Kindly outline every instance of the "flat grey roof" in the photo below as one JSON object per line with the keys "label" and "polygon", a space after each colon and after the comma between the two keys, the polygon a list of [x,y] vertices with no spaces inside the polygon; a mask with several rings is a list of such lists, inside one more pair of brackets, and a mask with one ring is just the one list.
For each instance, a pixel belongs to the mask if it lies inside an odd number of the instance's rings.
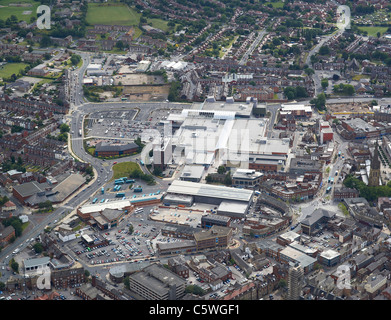
{"label": "flat grey roof", "polygon": [[24,260],[24,262],[25,268],[32,267],[39,265],[44,265],[49,263],[50,262],[50,258],[48,257],[41,257],[43,258],[38,258],[28,259]]}
{"label": "flat grey roof", "polygon": [[183,170],[181,175],[181,179],[184,178],[190,178],[201,179],[205,169],[203,166],[199,165],[186,165]]}
{"label": "flat grey roof", "polygon": [[226,212],[243,214],[247,213],[248,203],[241,203],[229,201],[222,201],[217,210],[218,214],[220,212]]}
{"label": "flat grey roof", "polygon": [[152,264],[141,271],[129,276],[136,281],[140,283],[145,287],[146,287],[162,296],[166,294],[169,289],[168,285],[176,285],[176,287],[185,286],[186,281],[178,276],[172,272],[163,267],[156,264]]}

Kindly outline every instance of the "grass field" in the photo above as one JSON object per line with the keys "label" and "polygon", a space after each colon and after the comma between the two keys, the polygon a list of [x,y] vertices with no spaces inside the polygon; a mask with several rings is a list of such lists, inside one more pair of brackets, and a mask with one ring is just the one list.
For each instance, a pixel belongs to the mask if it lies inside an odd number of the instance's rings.
{"label": "grass field", "polygon": [[[284,2],[282,1],[275,1],[277,2],[270,1],[272,2],[268,2],[272,4],[273,8],[282,8],[284,6]],[[266,4],[268,4],[267,2]]]}
{"label": "grass field", "polygon": [[170,27],[166,24],[169,22],[161,19],[152,18],[154,19],[148,19],[148,24],[155,28],[157,28],[161,30],[166,32],[170,30],[175,30],[174,27]]}
{"label": "grass field", "polygon": [[114,165],[113,164],[112,170],[113,168],[113,176],[111,180],[114,180],[123,177],[129,177],[130,173],[134,170],[141,170],[138,164],[134,162],[121,162],[123,163],[118,163]]}
{"label": "grass field", "polygon": [[386,32],[388,28],[386,27],[377,27],[377,26],[361,27],[360,25],[359,29],[363,31],[367,31],[368,32],[368,36],[371,36],[376,37],[378,32],[380,32],[382,36],[385,32]]}
{"label": "grass field", "polygon": [[13,74],[17,75],[20,71],[26,68],[27,64],[23,63],[7,63],[6,65],[0,66],[0,78],[8,78],[12,76],[12,74]]}
{"label": "grass field", "polygon": [[141,15],[134,10],[129,7],[125,4],[118,4],[108,3],[104,4],[94,3],[89,3],[88,7],[87,18],[87,22],[92,25],[98,24],[117,25],[128,25],[130,26],[139,24],[140,18]]}
{"label": "grass field", "polygon": [[[14,15],[18,18],[18,22],[20,20],[26,21],[29,24],[31,16],[32,17],[37,17],[37,13],[36,12],[37,8],[39,5],[39,3],[32,0],[0,0],[0,19],[4,20],[4,21],[12,15]],[[31,4],[31,6],[15,7],[17,6],[10,6],[10,4]],[[31,13],[27,14],[22,14],[26,11],[31,11]]]}

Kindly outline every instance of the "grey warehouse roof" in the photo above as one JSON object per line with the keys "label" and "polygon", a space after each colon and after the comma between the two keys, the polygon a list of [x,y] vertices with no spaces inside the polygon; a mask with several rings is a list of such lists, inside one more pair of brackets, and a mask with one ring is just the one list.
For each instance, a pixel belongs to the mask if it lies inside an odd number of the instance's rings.
{"label": "grey warehouse roof", "polygon": [[168,188],[167,192],[170,193],[187,195],[200,196],[212,198],[217,198],[230,200],[235,201],[240,201],[249,202],[253,194],[253,191],[244,189],[240,189],[222,186],[210,185],[206,184],[183,181],[176,181],[178,180],[172,182],[172,185]]}

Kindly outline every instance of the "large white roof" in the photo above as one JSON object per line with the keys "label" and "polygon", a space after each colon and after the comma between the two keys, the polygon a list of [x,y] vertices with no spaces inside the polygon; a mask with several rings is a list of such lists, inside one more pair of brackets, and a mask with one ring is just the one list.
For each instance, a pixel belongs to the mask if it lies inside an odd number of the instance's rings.
{"label": "large white roof", "polygon": [[244,189],[239,189],[230,187],[222,186],[211,185],[207,184],[183,181],[179,181],[175,180],[172,184],[167,191],[169,193],[199,196],[214,198],[218,198],[228,200],[249,202],[253,194],[253,191]]}

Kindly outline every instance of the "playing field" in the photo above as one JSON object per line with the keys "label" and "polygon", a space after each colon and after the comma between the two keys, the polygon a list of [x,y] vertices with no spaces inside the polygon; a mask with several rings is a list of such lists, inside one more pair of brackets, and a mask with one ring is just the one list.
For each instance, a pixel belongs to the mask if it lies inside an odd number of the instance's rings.
{"label": "playing field", "polygon": [[0,0],[0,19],[6,21],[11,15],[15,15],[18,19],[18,21],[21,20],[25,21],[29,23],[31,17],[37,17],[36,11],[39,3],[32,0]]}
{"label": "playing field", "polygon": [[386,32],[388,28],[386,27],[377,27],[377,26],[361,27],[360,25],[359,29],[363,31],[367,31],[368,32],[368,36],[371,36],[376,37],[378,32],[382,35]]}
{"label": "playing field", "polygon": [[26,65],[27,67],[28,65],[24,63],[7,63],[6,65],[0,66],[0,78],[8,78],[12,76],[12,74],[18,75],[21,70],[25,69]]}
{"label": "playing field", "polygon": [[87,22],[92,25],[98,24],[115,25],[138,25],[140,20],[141,15],[134,10],[130,8],[125,4],[109,3],[102,4],[96,3],[89,3],[88,7],[87,16]]}

